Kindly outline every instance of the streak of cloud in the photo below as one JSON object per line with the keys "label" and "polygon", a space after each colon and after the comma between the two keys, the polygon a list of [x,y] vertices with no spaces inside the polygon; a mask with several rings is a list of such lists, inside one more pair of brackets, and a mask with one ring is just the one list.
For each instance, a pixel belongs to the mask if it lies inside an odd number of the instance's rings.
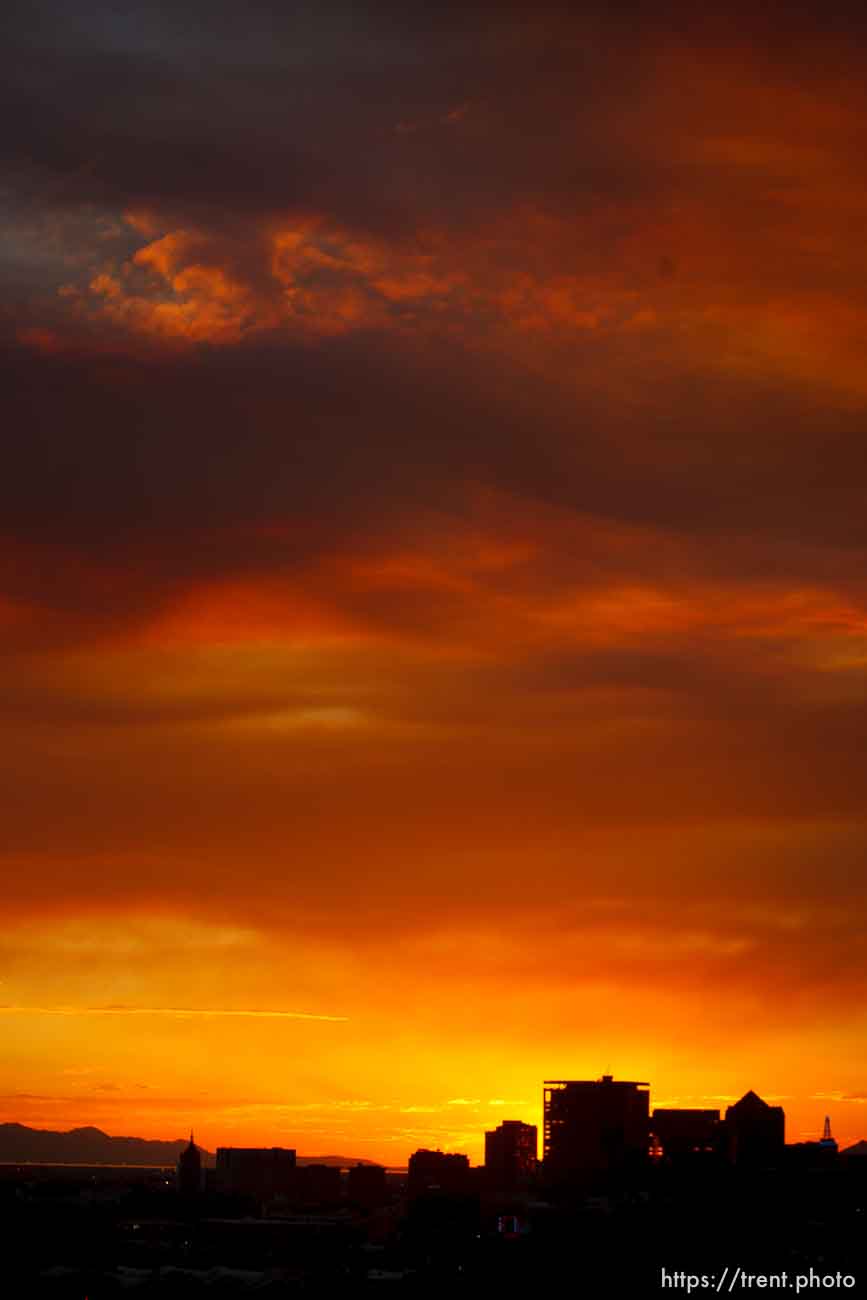
{"label": "streak of cloud", "polygon": [[346,1022],[349,1017],[283,1010],[145,1007],[108,1006],[104,1007],[78,1007],[72,1006],[40,1007],[0,1005],[0,1014],[59,1016],[165,1016],[185,1018],[201,1017],[206,1018],[228,1017],[302,1020],[336,1022]]}

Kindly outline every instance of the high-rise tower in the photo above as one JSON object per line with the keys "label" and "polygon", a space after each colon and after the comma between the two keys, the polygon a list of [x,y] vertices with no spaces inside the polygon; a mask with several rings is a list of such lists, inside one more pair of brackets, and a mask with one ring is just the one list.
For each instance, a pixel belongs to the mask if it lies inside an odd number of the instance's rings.
{"label": "high-rise tower", "polygon": [[640,1082],[615,1081],[610,1074],[596,1081],[546,1081],[544,1088],[543,1158],[546,1178],[554,1182],[578,1181],[603,1175],[620,1175],[638,1166],[649,1154],[649,1084]]}

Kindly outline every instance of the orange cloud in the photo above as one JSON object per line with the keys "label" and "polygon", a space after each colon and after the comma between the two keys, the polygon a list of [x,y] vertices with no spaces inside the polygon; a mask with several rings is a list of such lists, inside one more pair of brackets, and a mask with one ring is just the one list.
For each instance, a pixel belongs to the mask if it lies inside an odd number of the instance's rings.
{"label": "orange cloud", "polygon": [[[865,300],[863,90],[794,41],[786,59],[753,51],[737,26],[695,43],[648,30],[601,55],[577,98],[569,24],[562,86],[491,76],[469,110],[423,86],[396,128],[392,88],[351,139],[369,151],[354,172],[342,122],[333,158],[325,118],[304,146],[324,150],[293,188],[234,195],[234,153],[213,152],[199,179],[158,164],[131,195],[127,150],[75,231],[16,232],[15,253],[41,246],[32,295],[10,322],[15,400],[3,600],[5,745],[0,753],[6,909],[16,922],[0,940],[0,999],[17,1032],[1,1076],[9,1119],[100,1123],[167,1137],[190,1120],[209,1144],[237,1139],[400,1159],[418,1142],[463,1144],[476,1156],[492,1113],[537,1120],[542,1078],[612,1071],[652,1079],[656,1099],[783,1093],[794,1131],[816,1132],[829,1095],[854,1139],[864,1090],[864,695],[867,619],[860,498]],[[543,16],[502,42],[554,47]]]}

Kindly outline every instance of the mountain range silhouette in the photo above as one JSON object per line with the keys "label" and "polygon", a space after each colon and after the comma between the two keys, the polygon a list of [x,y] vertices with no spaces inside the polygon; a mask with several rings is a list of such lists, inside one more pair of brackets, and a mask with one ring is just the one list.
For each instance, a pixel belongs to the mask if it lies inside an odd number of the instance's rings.
{"label": "mountain range silhouette", "polygon": [[[66,1132],[36,1129],[16,1123],[2,1123],[0,1127],[0,1163],[23,1163],[115,1165],[174,1165],[180,1153],[188,1144],[189,1137],[167,1140],[154,1140],[131,1136],[111,1136],[93,1126],[78,1127]],[[345,1167],[359,1163],[368,1164],[372,1162],[342,1155],[299,1156],[298,1165],[321,1164]],[[214,1166],[215,1154],[199,1146],[204,1166]]]}

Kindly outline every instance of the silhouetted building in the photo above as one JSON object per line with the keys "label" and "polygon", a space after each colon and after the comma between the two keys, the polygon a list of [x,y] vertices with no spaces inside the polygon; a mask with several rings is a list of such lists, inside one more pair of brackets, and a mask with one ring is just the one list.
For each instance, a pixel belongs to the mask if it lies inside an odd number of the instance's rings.
{"label": "silhouetted building", "polygon": [[299,1168],[294,1181],[295,1197],[299,1204],[314,1206],[334,1206],[341,1200],[341,1176],[339,1167],[320,1164],[309,1164]]}
{"label": "silhouetted building", "polygon": [[667,1161],[682,1162],[686,1157],[716,1155],[721,1153],[724,1133],[719,1110],[676,1108],[657,1108],[653,1111],[650,1127],[656,1146],[661,1149],[661,1155]]}
{"label": "silhouetted building", "polygon": [[231,1194],[251,1196],[262,1201],[277,1195],[291,1195],[295,1189],[296,1154],[295,1149],[271,1148],[221,1148],[216,1149],[216,1179],[219,1190]]}
{"label": "silhouetted building", "polygon": [[813,1171],[826,1171],[837,1166],[838,1146],[831,1133],[830,1120],[826,1115],[821,1139],[790,1144],[785,1147],[786,1162],[789,1169],[797,1169]]}
{"label": "silhouetted building", "polygon": [[471,1170],[467,1155],[422,1149],[410,1156],[408,1172],[408,1204],[402,1242],[410,1257],[435,1260],[454,1274],[457,1257],[478,1234],[480,1203],[475,1175],[484,1175],[483,1169]]}
{"label": "silhouetted building", "polygon": [[193,1133],[191,1132],[189,1145],[180,1153],[177,1163],[177,1184],[179,1193],[186,1198],[198,1195],[202,1189],[203,1180],[201,1154],[194,1142]]}
{"label": "silhouetted building", "polygon": [[468,1155],[421,1149],[410,1155],[408,1166],[408,1192],[411,1198],[433,1192],[449,1196],[463,1196],[469,1193],[471,1184]]}
{"label": "silhouetted building", "polygon": [[347,1184],[347,1195],[350,1202],[365,1209],[372,1209],[387,1204],[389,1197],[385,1169],[380,1165],[360,1163],[349,1169]]}
{"label": "silhouetted building", "polygon": [[782,1158],[785,1141],[785,1120],[783,1107],[769,1105],[750,1089],[737,1103],[727,1108],[725,1120],[727,1149],[729,1160],[739,1166],[774,1165]]}
{"label": "silhouetted building", "polygon": [[485,1133],[485,1167],[489,1189],[507,1193],[526,1185],[535,1171],[537,1162],[538,1138],[536,1126],[517,1121],[504,1121],[496,1129]]}
{"label": "silhouetted building", "polygon": [[830,1117],[826,1115],[825,1117],[822,1137],[819,1142],[819,1146],[824,1150],[837,1154],[838,1150],[838,1145],[831,1132],[831,1126]]}
{"label": "silhouetted building", "polygon": [[544,1087],[543,1155],[546,1180],[553,1184],[585,1181],[600,1175],[619,1175],[641,1166],[648,1154],[649,1142],[649,1085],[641,1082],[615,1081],[609,1074],[596,1081],[546,1081]]}

